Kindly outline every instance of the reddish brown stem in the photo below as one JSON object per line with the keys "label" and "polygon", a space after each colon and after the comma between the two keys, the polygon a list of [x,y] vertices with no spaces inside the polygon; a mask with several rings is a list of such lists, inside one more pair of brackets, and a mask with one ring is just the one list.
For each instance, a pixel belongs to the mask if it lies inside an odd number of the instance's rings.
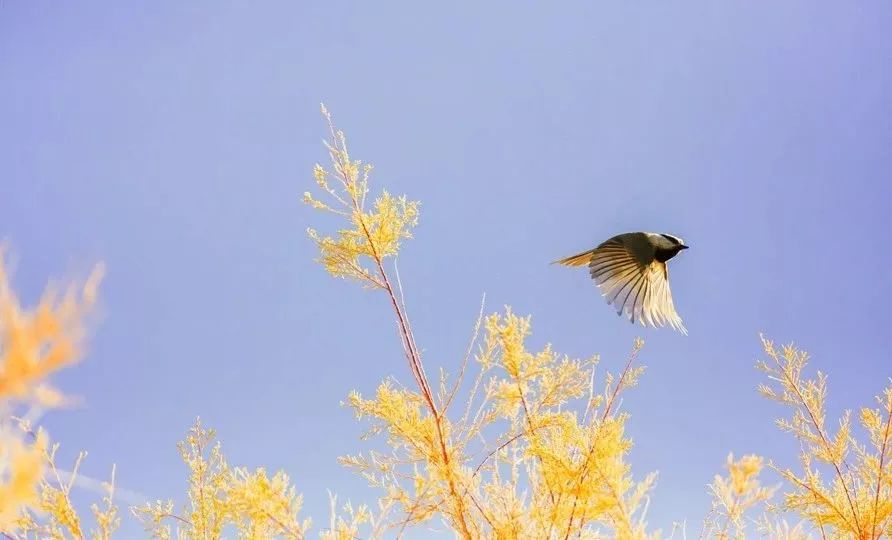
{"label": "reddish brown stem", "polygon": [[[384,288],[388,295],[397,318],[400,336],[410,368],[423,397],[435,421],[439,448],[447,475],[450,494],[456,505],[455,513],[463,536],[469,540],[472,536],[466,518],[463,500],[459,495],[452,469],[443,426],[444,419],[436,405],[425,374],[419,353],[415,344],[407,316],[398,301],[392,285],[383,264],[383,258],[378,251],[364,217],[361,200],[357,193],[348,189],[355,214],[367,242]],[[329,117],[329,124],[335,149],[332,153],[337,170],[346,187],[352,181],[348,176],[347,150],[345,144],[336,132]]]}
{"label": "reddish brown stem", "polygon": [[885,428],[883,443],[882,443],[880,451],[877,482],[874,505],[873,520],[871,538],[876,538],[876,532],[877,524],[876,517],[879,506],[879,503],[884,470],[884,460],[886,452],[887,444],[889,438],[890,426],[892,426],[892,410],[887,410],[887,420]]}
{"label": "reddish brown stem", "polygon": [[601,419],[603,423],[611,411],[614,402],[622,386],[634,360],[637,358],[638,350],[635,350],[630,356],[618,382],[617,383],[608,401],[605,405],[605,409]]}
{"label": "reddish brown stem", "polygon": [[177,515],[173,514],[163,514],[159,516],[162,519],[166,518],[170,518],[178,521],[194,529],[194,524],[190,521]]}
{"label": "reddish brown stem", "polygon": [[[388,276],[383,265],[383,261],[378,253],[364,220],[360,218],[359,221],[368,242],[379,273],[397,318],[401,336],[410,366],[431,413],[434,417],[443,464],[448,472],[448,480],[450,493],[458,506],[456,513],[464,536],[468,539],[472,537],[465,518],[464,506],[457,490],[450,466],[450,460],[442,424],[443,418],[436,406],[425,375],[421,361],[410,330],[408,320],[397,299]],[[355,198],[354,203],[357,212],[362,213]]]}
{"label": "reddish brown stem", "polygon": [[266,509],[265,513],[269,519],[275,523],[280,529],[290,535],[294,538],[298,540],[303,540],[303,534],[298,531],[293,530],[290,526],[284,523],[267,510]]}

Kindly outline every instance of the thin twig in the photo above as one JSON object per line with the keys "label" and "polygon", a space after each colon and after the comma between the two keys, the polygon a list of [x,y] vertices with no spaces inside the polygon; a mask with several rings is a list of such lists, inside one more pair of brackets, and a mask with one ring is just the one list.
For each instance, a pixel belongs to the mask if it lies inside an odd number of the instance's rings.
{"label": "thin twig", "polygon": [[636,343],[636,347],[631,353],[619,380],[616,385],[611,396],[606,404],[601,420],[603,422],[609,414],[617,396],[634,361],[637,357],[641,349]]}
{"label": "thin twig", "polygon": [[582,420],[582,424],[585,425],[587,424],[588,415],[590,411],[592,404],[594,400],[594,380],[595,376],[596,366],[592,366],[590,378],[589,389],[589,397],[587,401],[586,408]]}
{"label": "thin twig", "polygon": [[454,386],[443,406],[444,412],[448,409],[461,385],[474,345],[477,340],[482,322],[486,296],[485,292],[481,300],[480,309],[475,324],[470,341],[469,341],[467,350],[462,362],[461,367]]}
{"label": "thin twig", "polygon": [[[398,300],[383,263],[383,259],[376,246],[364,216],[361,201],[353,189],[351,197],[359,226],[371,252],[371,257],[374,261],[397,318],[399,331],[411,370],[434,419],[440,452],[446,469],[449,473],[447,479],[450,493],[457,506],[455,514],[461,527],[461,532],[465,538],[473,538],[466,520],[463,501],[458,495],[456,483],[450,463],[451,461],[443,428],[443,418],[435,403],[421,360],[420,354],[414,341],[406,313]],[[345,185],[351,181],[346,173],[348,156],[345,139],[339,131],[335,140],[336,147],[332,152],[332,159]],[[329,117],[330,128],[334,134],[334,129]]]}
{"label": "thin twig", "polygon": [[189,527],[194,529],[194,524],[189,520],[175,514],[166,513],[164,514],[159,514],[158,518],[163,519],[168,518],[173,519],[182,523],[189,526]]}

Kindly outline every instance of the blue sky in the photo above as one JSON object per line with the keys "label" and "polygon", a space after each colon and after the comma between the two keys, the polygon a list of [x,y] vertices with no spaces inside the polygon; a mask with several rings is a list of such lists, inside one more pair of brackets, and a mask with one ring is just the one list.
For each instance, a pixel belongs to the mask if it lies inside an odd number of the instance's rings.
{"label": "blue sky", "polygon": [[[374,183],[423,202],[420,227],[399,261],[409,309],[429,366],[457,366],[484,291],[491,312],[506,304],[533,316],[535,348],[547,342],[575,357],[601,353],[603,365],[617,371],[637,334],[648,340],[642,359],[650,367],[639,388],[627,396],[635,474],[660,471],[648,521],[667,530],[674,519],[698,523],[709,506],[705,488],[729,451],[761,454],[790,464],[796,444],[772,425],[781,409],[756,395],[760,330],[782,342],[794,340],[813,353],[813,365],[829,373],[831,414],[868,403],[889,378],[891,281],[888,277],[892,155],[892,10],[887,3],[614,3],[453,2],[434,5],[382,2],[6,2],[0,4],[0,232],[18,256],[17,287],[34,300],[48,277],[82,276],[97,259],[107,263],[102,320],[85,363],[57,378],[62,388],[86,398],[84,408],[50,414],[47,426],[67,457],[88,449],[84,472],[100,479],[117,462],[119,484],[155,499],[181,494],[185,472],[174,446],[197,414],[218,430],[231,462],[286,470],[306,497],[306,509],[319,526],[327,521],[327,488],[361,502],[374,495],[334,458],[361,449],[362,428],[339,403],[352,388],[368,393],[387,375],[409,380],[384,297],[331,278],[318,267],[304,229],[327,223],[298,201],[312,185],[311,166],[325,157],[318,103],[324,100],[348,135],[354,157],[375,163]],[[653,230],[680,235],[693,247],[671,263],[673,294],[690,336],[632,326],[613,315],[583,271],[547,264],[626,230]]]}

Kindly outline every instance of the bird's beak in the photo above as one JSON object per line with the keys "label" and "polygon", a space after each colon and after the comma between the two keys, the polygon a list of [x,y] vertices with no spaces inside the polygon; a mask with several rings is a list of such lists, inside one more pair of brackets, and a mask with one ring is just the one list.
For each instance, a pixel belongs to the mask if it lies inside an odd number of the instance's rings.
{"label": "bird's beak", "polygon": [[680,245],[680,250],[690,249],[689,248],[689,246],[685,245]]}

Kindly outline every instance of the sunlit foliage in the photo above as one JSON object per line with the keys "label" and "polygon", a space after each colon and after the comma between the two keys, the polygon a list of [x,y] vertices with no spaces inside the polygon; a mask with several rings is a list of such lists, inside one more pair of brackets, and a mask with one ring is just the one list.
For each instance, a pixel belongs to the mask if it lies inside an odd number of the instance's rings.
{"label": "sunlit foliage", "polygon": [[775,489],[762,487],[758,477],[763,467],[763,458],[755,455],[748,455],[735,462],[733,454],[729,454],[727,461],[728,476],[716,475],[709,488],[713,496],[713,505],[704,527],[704,533],[710,537],[725,539],[744,539],[747,522],[744,518],[748,510],[771,499]]}
{"label": "sunlit foliage", "polygon": [[383,259],[397,254],[401,240],[411,238],[411,230],[417,223],[419,203],[400,197],[394,197],[384,190],[369,207],[366,200],[369,190],[369,175],[373,167],[351,158],[343,132],[336,130],[327,111],[323,106],[322,111],[328,122],[331,140],[326,143],[331,161],[330,169],[317,163],[314,168],[314,177],[318,186],[330,200],[325,202],[315,197],[309,192],[304,192],[304,202],[317,209],[333,213],[344,218],[347,227],[339,230],[334,237],[320,235],[312,228],[308,230],[309,236],[316,242],[320,252],[319,262],[334,276],[352,278],[371,286],[387,288],[388,284],[383,281]]}
{"label": "sunlit foliage", "polygon": [[[332,276],[353,278],[386,292],[396,317],[405,354],[416,384],[412,389],[387,379],[370,399],[353,392],[346,401],[358,417],[371,423],[370,435],[382,434],[393,452],[386,454],[377,452],[341,458],[344,464],[355,469],[382,491],[379,508],[399,510],[391,525],[399,530],[438,518],[461,537],[597,537],[607,534],[628,538],[647,537],[641,506],[655,476],[634,482],[626,458],[632,443],[624,433],[628,416],[617,409],[619,394],[635,384],[643,369],[632,365],[643,343],[638,341],[621,376],[606,375],[600,392],[595,390],[595,360],[575,360],[554,352],[550,346],[534,353],[527,348],[531,319],[517,316],[510,309],[479,320],[468,356],[475,354],[477,377],[469,389],[462,389],[470,358],[466,357],[454,382],[442,377],[434,393],[411,329],[402,289],[395,286],[384,257],[398,253],[400,239],[406,238],[417,219],[418,203],[381,193],[371,211],[365,208],[371,167],[351,160],[343,133],[335,129],[326,110],[322,108],[330,127],[330,167],[315,166],[315,179],[329,201],[305,193],[304,200],[313,207],[343,216],[346,227],[339,230],[336,238],[320,236],[314,229],[309,233],[320,249],[320,261]],[[462,407],[456,403],[456,395],[468,391]],[[483,339],[475,339],[482,323]]]}
{"label": "sunlit foliage", "polygon": [[[411,528],[423,532],[439,527],[460,538],[639,539],[660,537],[645,521],[656,474],[634,475],[628,460],[632,442],[626,432],[630,417],[620,406],[627,391],[636,385],[645,368],[635,363],[644,344],[638,338],[619,373],[600,372],[598,357],[579,359],[558,353],[548,344],[533,347],[531,317],[517,315],[509,308],[477,318],[465,356],[432,381],[412,330],[406,299],[393,261],[419,221],[419,203],[381,191],[370,199],[372,167],[350,157],[345,137],[322,107],[329,129],[329,164],[313,167],[318,193],[304,193],[303,202],[334,217],[333,233],[307,232],[318,248],[318,262],[333,276],[357,281],[383,298],[395,321],[412,384],[389,377],[370,396],[351,391],[345,402],[379,446],[340,459],[340,463],[361,475],[377,491],[374,504],[356,505],[330,494],[331,515],[317,535],[326,540],[403,537]],[[791,414],[777,423],[800,442],[800,471],[768,464],[782,482],[765,487],[762,456],[727,457],[727,472],[707,486],[713,502],[700,531],[699,538],[739,539],[755,537],[789,540],[840,538],[874,539],[892,536],[892,489],[889,485],[892,429],[892,384],[886,387],[874,408],[862,408],[856,426],[847,411],[833,430],[826,423],[827,376],[819,372],[811,379],[805,373],[809,356],[791,345],[778,350],[763,337],[766,359],[757,364],[770,381],[758,390],[789,408]],[[43,410],[67,404],[70,399],[48,384],[47,377],[81,357],[86,316],[95,302],[101,267],[84,284],[57,295],[51,286],[35,308],[24,309],[10,288],[4,258],[0,259],[0,537],[16,540],[30,538],[110,540],[121,523],[115,503],[115,471],[101,487],[102,501],[93,505],[89,521],[75,511],[71,491],[79,486],[82,452],[70,472],[56,467],[57,446],[36,423]],[[311,520],[299,517],[303,500],[285,473],[229,465],[213,432],[196,422],[178,448],[187,470],[185,497],[131,506],[149,537],[161,539],[274,538],[307,538]],[[388,325],[370,320],[355,323],[377,325],[371,331],[389,331]],[[685,526],[675,526],[669,538],[686,537]]]}
{"label": "sunlit foliage", "polygon": [[270,478],[262,467],[253,471],[243,467],[230,467],[223,456],[219,442],[214,445],[215,431],[206,429],[197,421],[179,446],[180,454],[189,471],[187,495],[189,502],[181,512],[177,512],[173,501],[158,501],[133,508],[133,513],[142,520],[151,538],[166,539],[177,538],[186,540],[224,537],[224,532],[233,531],[239,539],[259,540],[269,538],[303,539],[310,524],[309,520],[301,520],[297,517],[303,502],[285,473],[279,472]]}
{"label": "sunlit foliage", "polygon": [[774,468],[791,486],[784,494],[782,506],[785,510],[794,512],[810,522],[825,538],[848,538],[869,539],[892,536],[892,465],[890,461],[892,447],[892,385],[888,385],[876,400],[878,408],[861,408],[859,421],[867,440],[859,441],[848,410],[843,414],[834,432],[828,425],[826,416],[827,376],[820,371],[811,379],[804,373],[809,358],[807,353],[790,345],[777,349],[773,343],[763,337],[762,342],[767,359],[758,363],[758,368],[766,373],[771,383],[760,386],[759,390],[763,395],[788,407],[791,413],[790,417],[777,420],[778,427],[796,437],[801,445],[799,472],[786,468]]}
{"label": "sunlit foliage", "polygon": [[[80,518],[74,510],[69,495],[78,474],[78,467],[85,454],[79,456],[71,473],[60,473],[56,466],[57,444],[50,445],[47,432],[31,427],[43,410],[66,405],[67,398],[47,382],[53,373],[78,361],[82,353],[88,315],[95,303],[103,269],[99,265],[82,285],[70,285],[61,294],[53,285],[47,288],[36,307],[24,308],[10,285],[7,260],[0,252],[0,411],[0,531],[5,537],[85,538]],[[109,538],[118,525],[117,510],[112,501],[113,479],[101,504],[92,507],[96,525],[90,534],[94,538]]]}

